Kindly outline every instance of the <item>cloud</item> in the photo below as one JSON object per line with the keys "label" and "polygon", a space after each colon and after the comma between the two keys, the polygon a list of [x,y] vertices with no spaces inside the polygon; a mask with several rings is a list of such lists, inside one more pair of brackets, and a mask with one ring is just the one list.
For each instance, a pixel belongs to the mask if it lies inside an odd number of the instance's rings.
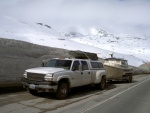
{"label": "cloud", "polygon": [[132,34],[145,34],[150,35],[150,17],[149,13],[150,9],[150,1],[148,0],[54,0],[20,0],[8,0],[1,0],[0,2],[0,6],[1,14],[3,9],[3,14],[21,18],[32,21],[36,22],[37,21],[44,22],[49,24],[57,29],[61,31],[65,30],[75,30],[87,33],[89,32],[91,28],[95,27],[110,31],[111,32],[123,33]]}

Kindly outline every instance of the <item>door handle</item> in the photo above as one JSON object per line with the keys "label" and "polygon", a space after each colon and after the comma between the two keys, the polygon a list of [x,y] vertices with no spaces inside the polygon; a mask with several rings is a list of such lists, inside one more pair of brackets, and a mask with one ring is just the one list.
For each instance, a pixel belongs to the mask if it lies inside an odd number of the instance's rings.
{"label": "door handle", "polygon": [[83,72],[80,73],[83,74]]}

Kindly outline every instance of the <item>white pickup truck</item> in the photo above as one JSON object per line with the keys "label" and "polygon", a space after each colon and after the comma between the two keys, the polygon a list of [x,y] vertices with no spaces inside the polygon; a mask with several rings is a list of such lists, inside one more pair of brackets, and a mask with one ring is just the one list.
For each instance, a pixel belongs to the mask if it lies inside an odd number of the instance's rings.
{"label": "white pickup truck", "polygon": [[82,86],[92,84],[96,85],[99,89],[104,89],[106,85],[106,74],[102,63],[98,61],[89,60],[79,59],[50,59],[44,67],[39,67],[25,70],[25,72],[23,78],[22,77],[21,82],[25,88],[27,88],[31,94],[35,94],[39,92],[37,91],[43,91],[47,92],[47,91],[51,92],[55,92],[58,99],[63,99],[67,97],[68,95],[69,90],[74,87]]}

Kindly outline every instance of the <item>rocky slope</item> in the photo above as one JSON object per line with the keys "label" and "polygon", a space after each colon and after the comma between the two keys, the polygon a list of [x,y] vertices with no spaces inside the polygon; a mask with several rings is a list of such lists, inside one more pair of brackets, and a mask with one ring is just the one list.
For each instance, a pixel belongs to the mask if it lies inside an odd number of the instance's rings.
{"label": "rocky slope", "polygon": [[67,50],[55,48],[48,47],[42,46],[37,45],[21,41],[14,40],[10,39],[6,39],[0,38],[0,64],[1,62],[0,69],[0,82],[19,81],[23,74],[25,69],[35,67],[41,66],[42,60],[57,57],[63,58],[66,57],[70,57]]}

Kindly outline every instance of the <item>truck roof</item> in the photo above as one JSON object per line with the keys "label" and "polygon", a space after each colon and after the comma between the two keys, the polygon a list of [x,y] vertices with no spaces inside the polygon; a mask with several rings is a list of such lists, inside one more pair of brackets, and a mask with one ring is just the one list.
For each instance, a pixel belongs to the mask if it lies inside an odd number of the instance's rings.
{"label": "truck roof", "polygon": [[98,58],[97,54],[93,53],[86,52],[78,50],[79,51],[69,51],[68,53],[72,56],[77,59],[85,59],[98,60]]}
{"label": "truck roof", "polygon": [[99,62],[101,61],[88,59],[83,59],[71,58],[53,58],[53,59],[66,60],[73,60],[73,61],[77,60],[82,61],[82,60],[86,61]]}

